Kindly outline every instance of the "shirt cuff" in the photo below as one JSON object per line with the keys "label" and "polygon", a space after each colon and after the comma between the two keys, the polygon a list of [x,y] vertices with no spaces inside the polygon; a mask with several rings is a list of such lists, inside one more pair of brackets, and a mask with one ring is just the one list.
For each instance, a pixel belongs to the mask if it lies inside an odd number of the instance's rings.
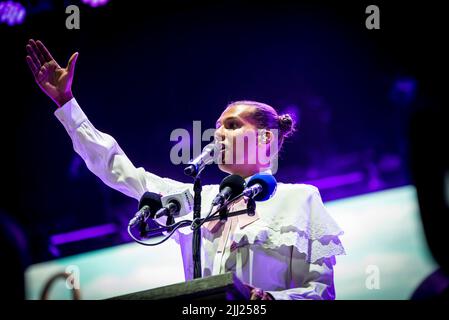
{"label": "shirt cuff", "polygon": [[54,113],[57,118],[63,125],[68,132],[70,132],[78,128],[83,122],[87,120],[87,116],[86,116],[77,102],[74,97],[67,102],[56,110]]}

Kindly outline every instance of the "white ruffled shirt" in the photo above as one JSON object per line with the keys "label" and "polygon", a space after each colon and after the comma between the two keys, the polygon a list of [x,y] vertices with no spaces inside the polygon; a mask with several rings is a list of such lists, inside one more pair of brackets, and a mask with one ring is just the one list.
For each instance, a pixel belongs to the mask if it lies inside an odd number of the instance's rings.
{"label": "white ruffled shirt", "polygon": [[[241,281],[269,292],[276,300],[323,299],[335,299],[333,267],[336,263],[335,256],[346,253],[338,237],[344,233],[325,209],[318,189],[312,185],[278,183],[276,194],[267,201],[257,203],[256,215],[252,218],[246,215],[229,218],[225,224],[215,221],[207,222],[202,229],[201,263],[203,277],[231,271],[235,273]],[[138,200],[147,191],[168,195],[187,188],[193,193],[193,185],[158,176],[147,171],[143,167],[136,168],[128,158],[113,137],[96,129],[88,119],[74,98],[55,111],[55,115],[63,125],[72,140],[74,149],[84,160],[89,170],[97,176],[108,186]],[[174,237],[181,248],[186,281],[193,278],[192,241],[192,232],[189,227],[178,229]],[[219,185],[204,185],[202,193],[203,218],[219,189]],[[243,200],[231,207],[229,211],[247,208]],[[181,219],[193,219],[191,213]]]}

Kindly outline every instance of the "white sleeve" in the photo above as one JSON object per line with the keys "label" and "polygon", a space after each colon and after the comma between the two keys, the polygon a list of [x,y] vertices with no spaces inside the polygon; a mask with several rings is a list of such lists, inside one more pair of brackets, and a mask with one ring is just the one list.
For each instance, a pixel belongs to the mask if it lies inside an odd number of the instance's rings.
{"label": "white sleeve", "polygon": [[[291,268],[291,276],[289,280],[291,288],[286,290],[276,291],[266,291],[271,294],[275,300],[335,300],[334,277],[333,266],[335,263],[335,257],[332,257],[324,259],[315,263],[309,263],[305,262],[304,257],[296,250],[292,249]],[[305,265],[308,270],[305,271]]]}
{"label": "white sleeve", "polygon": [[128,158],[113,137],[96,129],[89,120],[74,98],[72,99],[56,110],[55,115],[62,124],[72,140],[74,149],[82,158],[85,162],[89,170],[102,180],[105,184],[112,188],[121,192],[126,195],[139,200],[145,191],[149,191],[159,193],[163,195],[172,193],[182,188],[186,188],[190,185],[166,178],[162,178],[156,175],[146,171],[142,167],[136,168]]}

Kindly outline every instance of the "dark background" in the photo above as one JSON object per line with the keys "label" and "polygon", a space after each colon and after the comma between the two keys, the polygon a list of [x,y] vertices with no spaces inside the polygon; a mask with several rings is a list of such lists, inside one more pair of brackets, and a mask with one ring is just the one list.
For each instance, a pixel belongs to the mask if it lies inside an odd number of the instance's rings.
{"label": "dark background", "polygon": [[[127,222],[136,209],[137,202],[106,186],[90,172],[72,148],[70,139],[53,114],[56,107],[34,82],[25,61],[25,45],[29,38],[42,39],[60,65],[66,65],[72,52],[79,52],[73,87],[74,95],[91,121],[98,129],[115,137],[133,163],[159,175],[190,182],[182,173],[182,166],[171,165],[169,153],[174,143],[169,140],[171,130],[178,128],[192,129],[192,120],[201,120],[203,129],[214,127],[215,121],[229,102],[246,99],[268,103],[281,111],[294,111],[298,120],[298,132],[285,143],[276,178],[282,182],[315,184],[320,189],[324,201],[409,184],[407,128],[409,114],[417,108],[446,103],[444,72],[447,55],[442,46],[447,34],[444,29],[444,11],[439,2],[411,3],[404,1],[351,1],[344,4],[327,2],[208,1],[168,0],[148,3],[112,0],[104,7],[92,8],[76,1],[26,1],[30,11],[24,24],[12,27],[0,24],[1,98],[1,161],[3,190],[0,206],[22,229],[27,239],[32,263],[130,241],[124,230]],[[58,248],[51,247],[50,237],[55,234],[111,223],[117,226],[118,232]],[[66,30],[65,25],[65,6],[70,3],[79,5],[81,12],[81,30]],[[365,9],[370,3],[380,7],[380,30],[367,30]],[[208,168],[203,183],[218,183],[225,175],[216,168]]]}

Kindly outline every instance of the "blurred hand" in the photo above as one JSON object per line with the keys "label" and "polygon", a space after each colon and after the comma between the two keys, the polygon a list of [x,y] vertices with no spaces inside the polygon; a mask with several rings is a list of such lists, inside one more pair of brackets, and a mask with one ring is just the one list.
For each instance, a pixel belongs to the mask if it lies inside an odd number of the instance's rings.
{"label": "blurred hand", "polygon": [[261,289],[250,285],[248,284],[246,284],[244,285],[250,289],[250,300],[274,300],[272,296],[268,293]]}
{"label": "blurred hand", "polygon": [[45,93],[60,107],[74,97],[73,96],[71,89],[74,74],[75,66],[77,60],[78,54],[77,52],[72,55],[69,60],[66,68],[62,68],[54,59],[50,53],[41,41],[35,41],[31,39],[26,46],[27,53],[26,60],[36,82],[42,90]]}

